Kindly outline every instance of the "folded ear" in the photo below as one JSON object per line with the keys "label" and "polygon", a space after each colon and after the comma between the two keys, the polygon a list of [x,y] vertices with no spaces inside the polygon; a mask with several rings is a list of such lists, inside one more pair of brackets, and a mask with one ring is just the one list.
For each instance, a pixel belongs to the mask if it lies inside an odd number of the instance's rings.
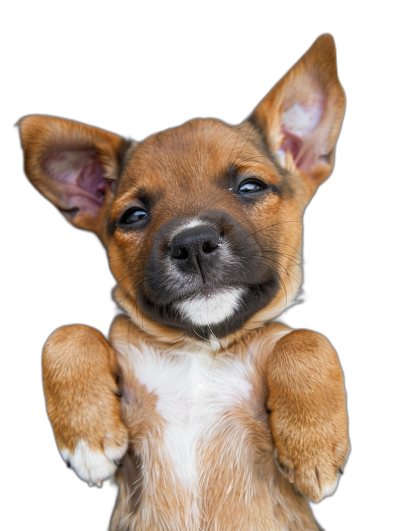
{"label": "folded ear", "polygon": [[117,135],[100,129],[76,122],[49,116],[33,115],[22,118],[19,123],[21,142],[24,153],[24,165],[26,174],[34,186],[61,211],[64,216],[76,227],[93,231],[100,235],[100,223],[109,188],[109,183],[117,179],[124,153],[129,145],[128,141]]}
{"label": "folded ear", "polygon": [[325,34],[319,37],[305,54],[294,66],[275,86],[256,108],[251,117],[252,121],[265,132],[267,143],[271,152],[276,155],[278,162],[289,171],[300,173],[304,176],[313,191],[329,176],[333,168],[335,146],[343,118],[345,105],[345,95],[337,76],[335,44],[332,35]]}

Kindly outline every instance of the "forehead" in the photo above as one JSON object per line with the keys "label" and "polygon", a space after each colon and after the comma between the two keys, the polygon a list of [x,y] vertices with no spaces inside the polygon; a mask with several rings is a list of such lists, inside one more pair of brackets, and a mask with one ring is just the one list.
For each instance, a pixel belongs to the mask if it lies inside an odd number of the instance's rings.
{"label": "forehead", "polygon": [[209,119],[196,119],[177,127],[153,135],[145,140],[134,150],[125,167],[119,188],[119,195],[130,191],[143,189],[148,193],[173,186],[175,188],[205,185],[205,177],[209,177],[208,182],[217,181],[226,175],[234,167],[244,173],[248,171],[266,173],[268,178],[276,178],[277,169],[270,157],[259,133],[252,124],[245,122],[238,126],[230,126],[217,120]]}

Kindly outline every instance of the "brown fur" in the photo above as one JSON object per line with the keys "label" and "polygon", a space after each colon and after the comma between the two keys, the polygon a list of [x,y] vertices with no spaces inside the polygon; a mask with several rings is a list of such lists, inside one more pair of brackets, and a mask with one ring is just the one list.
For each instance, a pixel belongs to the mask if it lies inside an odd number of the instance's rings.
{"label": "brown fur", "polygon": [[[126,315],[115,318],[108,342],[97,330],[77,325],[58,329],[47,341],[43,355],[43,376],[47,408],[59,448],[74,452],[78,440],[85,440],[90,449],[102,452],[110,445],[128,449],[121,469],[115,474],[121,489],[111,525],[112,531],[189,530],[229,530],[310,531],[318,529],[306,499],[320,500],[334,483],[348,453],[347,417],[342,373],[335,351],[323,336],[307,330],[292,331],[279,323],[265,324],[290,305],[302,281],[301,256],[303,212],[319,184],[332,172],[335,145],[344,113],[344,94],[337,77],[334,40],[325,34],[315,44],[258,105],[248,121],[233,127],[213,119],[198,119],[154,135],[137,145],[114,134],[75,122],[44,116],[27,116],[20,121],[22,145],[25,153],[25,171],[32,182],[75,226],[96,232],[107,249],[111,269],[118,283],[113,296]],[[197,484],[195,492],[175,479],[174,465],[164,450],[167,422],[157,408],[160,397],[141,383],[131,359],[131,349],[139,349],[142,356],[155,354],[166,363],[176,364],[175,352],[204,352],[204,341],[192,334],[157,322],[143,312],[138,297],[151,247],[161,227],[176,216],[186,220],[217,209],[228,213],[249,232],[263,253],[262,262],[278,278],[279,290],[271,302],[248,319],[242,328],[214,341],[207,355],[213,357],[215,368],[239,359],[252,377],[250,399],[220,414],[220,429],[199,440],[196,455]],[[49,179],[49,160],[59,151],[86,151],[101,167],[106,183],[104,199],[93,198],[87,211],[60,179]],[[324,108],[318,136],[309,152],[286,149],[280,162],[276,153],[286,140],[281,116],[298,101],[306,101],[311,90]],[[227,174],[233,168],[241,174],[257,175],[275,191],[253,205],[241,202],[226,188]],[[130,206],[139,202],[144,194],[152,198],[152,216],[145,231],[120,231],[115,223]],[[224,230],[234,230],[228,223]]]}
{"label": "brown fur", "polygon": [[74,325],[60,328],[54,332],[46,342],[43,352],[43,379],[47,410],[55,435],[58,447],[74,451],[77,438],[84,438],[92,449],[101,450],[106,442],[104,438],[107,432],[113,434],[112,442],[123,446],[127,438],[127,431],[120,419],[120,408],[116,393],[119,394],[116,383],[117,365],[114,351],[99,331],[86,326]]}

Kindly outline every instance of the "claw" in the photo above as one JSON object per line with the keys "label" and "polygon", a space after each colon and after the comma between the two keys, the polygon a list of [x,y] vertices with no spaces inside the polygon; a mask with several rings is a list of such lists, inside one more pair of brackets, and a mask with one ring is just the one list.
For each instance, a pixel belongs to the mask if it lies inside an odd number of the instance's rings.
{"label": "claw", "polygon": [[291,460],[286,459],[286,464],[283,463],[279,461],[278,456],[276,448],[274,451],[275,455],[275,460],[276,458],[279,467],[284,475],[289,481],[292,485],[295,481],[295,471],[294,466]]}
{"label": "claw", "polygon": [[66,461],[66,464],[67,468],[71,468],[71,465],[69,461]]}
{"label": "claw", "polygon": [[104,483],[100,480],[97,480],[96,484],[98,488],[101,488],[102,487],[102,483]]}
{"label": "claw", "polygon": [[88,483],[89,487],[93,487],[93,483],[90,481],[88,481]]}
{"label": "claw", "polygon": [[118,390],[113,390],[112,392],[119,398],[123,397],[122,396],[122,393]]}
{"label": "claw", "polygon": [[341,475],[343,475],[344,471],[343,473],[343,469],[339,468],[338,470]]}
{"label": "claw", "polygon": [[124,465],[119,461],[114,459],[113,461],[116,466],[121,467]]}

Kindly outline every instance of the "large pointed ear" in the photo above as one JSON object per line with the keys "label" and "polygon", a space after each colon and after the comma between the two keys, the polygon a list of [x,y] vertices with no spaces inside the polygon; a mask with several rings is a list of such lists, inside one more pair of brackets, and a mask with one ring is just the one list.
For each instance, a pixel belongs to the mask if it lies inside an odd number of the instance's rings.
{"label": "large pointed ear", "polygon": [[117,179],[124,154],[129,145],[128,141],[115,134],[77,122],[49,116],[33,115],[22,118],[19,123],[21,142],[24,153],[24,165],[26,174],[34,186],[61,211],[64,216],[76,227],[94,231],[101,237],[101,219],[111,182]]}
{"label": "large pointed ear", "polygon": [[265,133],[268,146],[281,165],[289,171],[303,174],[312,192],[329,176],[333,168],[335,146],[343,118],[345,105],[345,95],[337,76],[335,44],[332,35],[325,34],[319,37],[310,48],[294,66],[275,86],[256,108],[250,119]]}

